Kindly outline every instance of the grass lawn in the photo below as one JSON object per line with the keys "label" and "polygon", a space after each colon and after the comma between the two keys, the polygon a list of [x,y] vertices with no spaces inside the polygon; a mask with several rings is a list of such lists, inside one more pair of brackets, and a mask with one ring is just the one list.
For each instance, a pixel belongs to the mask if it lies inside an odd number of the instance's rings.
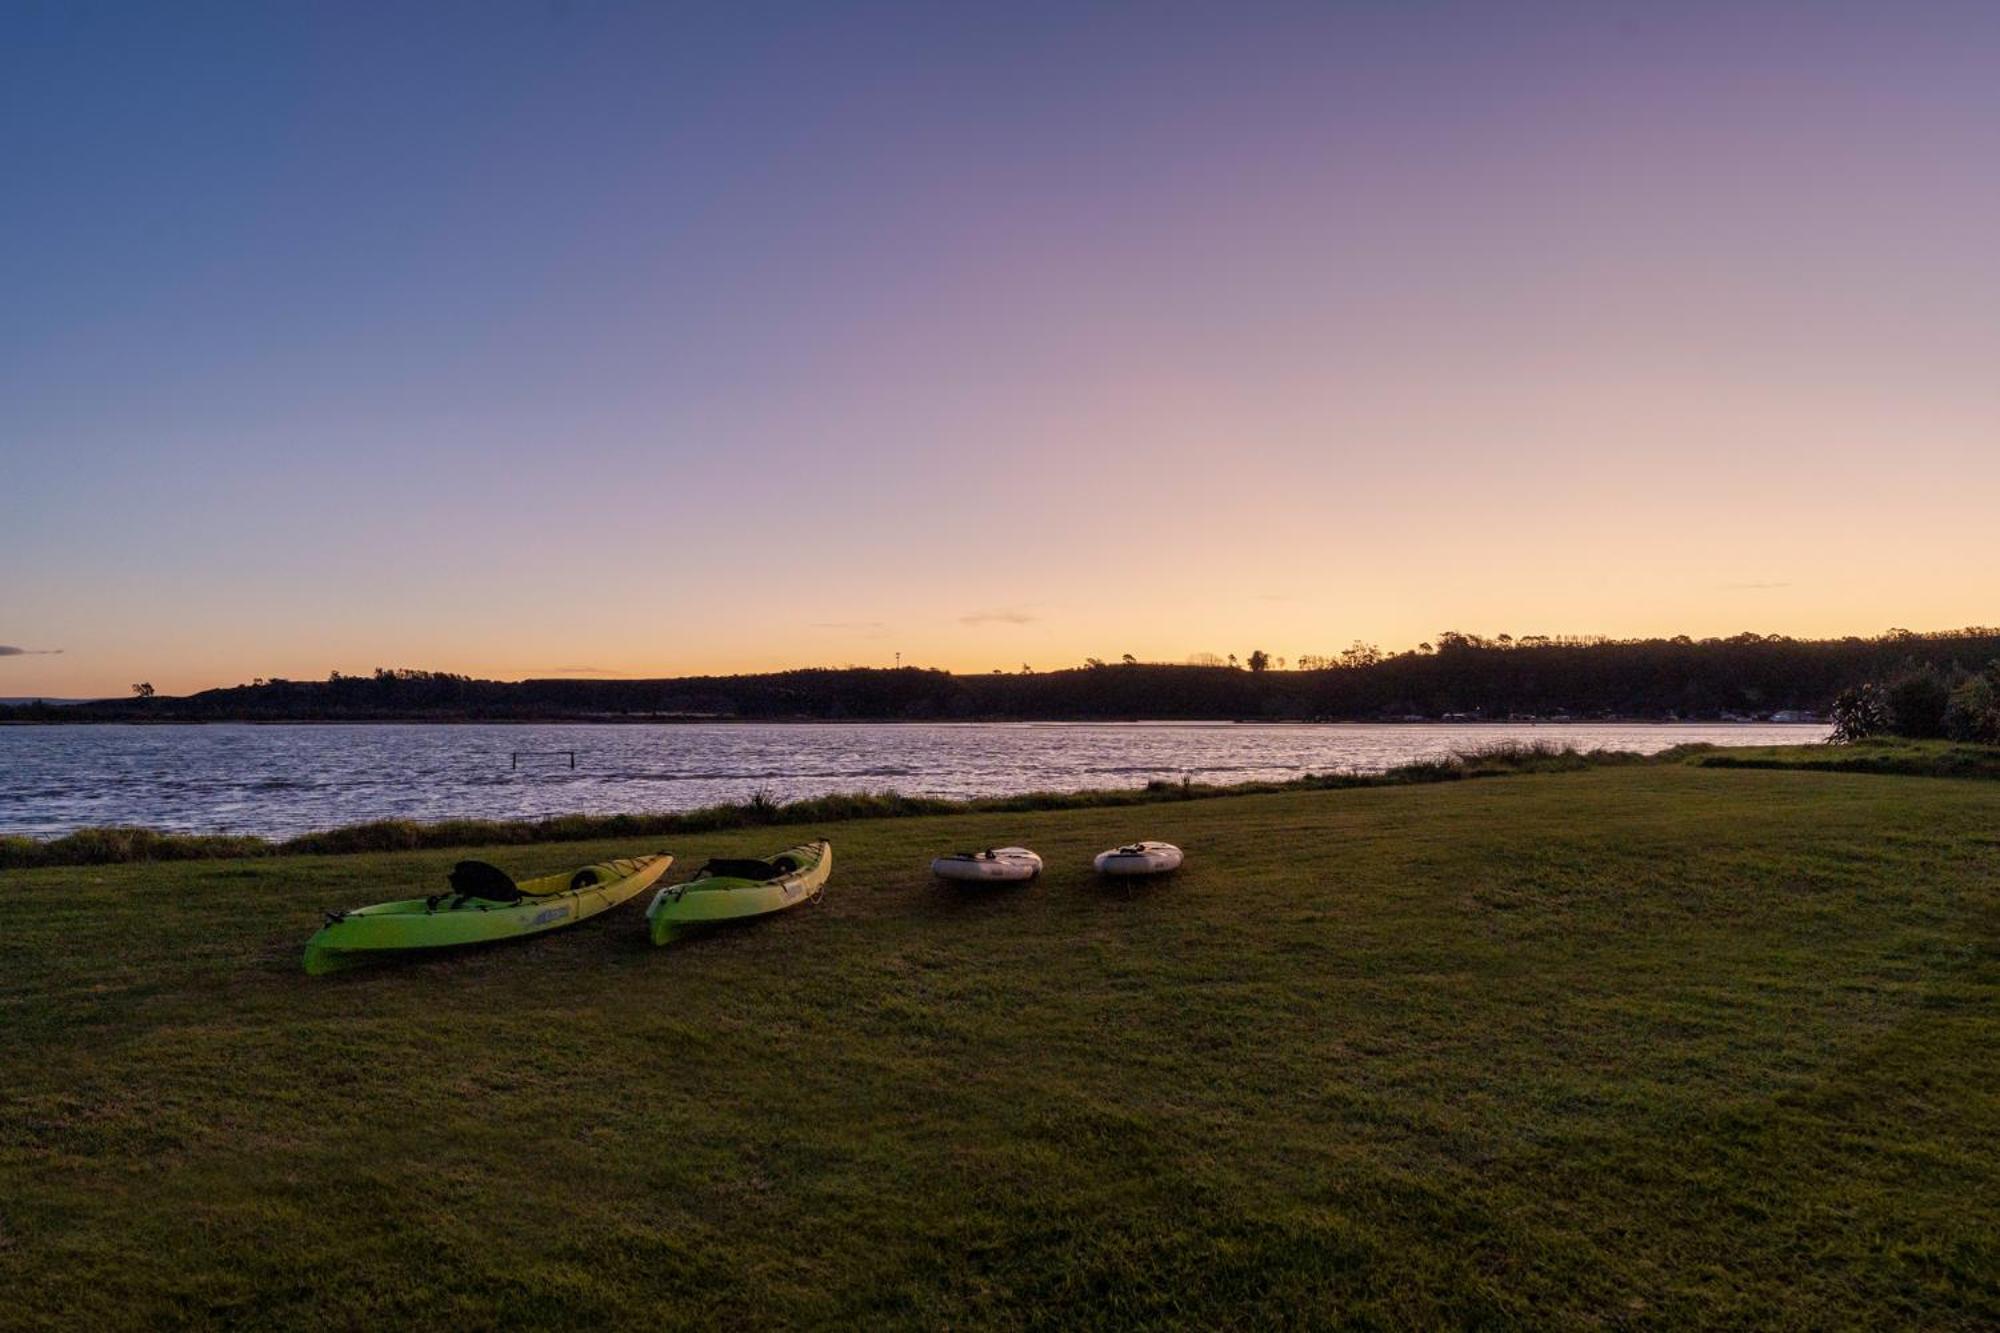
{"label": "grass lawn", "polygon": [[[0,1325],[115,1328],[222,1322],[274,1326],[770,1325],[1679,1326],[1992,1328],[2000,1314],[2000,783],[1664,765],[1488,781],[1244,797],[1131,808],[915,818],[693,836],[674,842],[678,878],[709,855],[761,853],[823,831],[838,860],[823,904],[663,950],[645,942],[639,903],[538,941],[314,981],[298,966],[319,911],[437,888],[457,851],[144,864],[0,873]],[[1019,840],[1042,851],[1051,872],[1025,889],[945,890],[924,873],[933,852]],[[1090,853],[1142,835],[1182,842],[1189,866],[1156,888],[1106,887],[1086,872]],[[654,848],[630,841],[501,848],[490,855],[522,876]]]}

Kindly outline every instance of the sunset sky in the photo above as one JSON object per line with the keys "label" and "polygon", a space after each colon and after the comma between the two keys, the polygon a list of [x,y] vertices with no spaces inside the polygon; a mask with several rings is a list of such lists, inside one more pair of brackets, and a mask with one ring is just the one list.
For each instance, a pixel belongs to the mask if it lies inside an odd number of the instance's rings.
{"label": "sunset sky", "polygon": [[893,660],[967,670],[1074,665],[1086,656],[1336,652],[1357,637],[1400,649],[1438,632],[1834,635],[2000,622],[2000,6],[1985,4],[714,5],[0,4],[0,646],[0,696],[120,693],[403,665],[491,675],[670,674]]}

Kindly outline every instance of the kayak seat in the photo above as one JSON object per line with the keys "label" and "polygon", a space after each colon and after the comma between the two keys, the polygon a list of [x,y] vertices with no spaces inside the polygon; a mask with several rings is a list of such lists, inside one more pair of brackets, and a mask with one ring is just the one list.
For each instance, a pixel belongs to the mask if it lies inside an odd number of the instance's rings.
{"label": "kayak seat", "polygon": [[453,893],[460,898],[496,902],[516,902],[525,896],[506,872],[488,863],[474,860],[463,860],[456,864],[448,877]]}
{"label": "kayak seat", "polygon": [[695,878],[724,877],[760,881],[779,878],[788,871],[775,863],[753,859],[717,859],[707,862],[697,873]]}
{"label": "kayak seat", "polygon": [[586,867],[576,872],[569,882],[569,888],[574,891],[594,886],[601,882],[599,874],[595,867]]}

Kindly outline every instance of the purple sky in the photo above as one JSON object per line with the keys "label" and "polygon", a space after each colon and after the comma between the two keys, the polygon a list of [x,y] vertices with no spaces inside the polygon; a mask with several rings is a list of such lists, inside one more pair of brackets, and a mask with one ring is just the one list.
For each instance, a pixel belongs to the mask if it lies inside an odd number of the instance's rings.
{"label": "purple sky", "polygon": [[0,655],[0,694],[85,694],[408,664],[510,676],[581,667],[634,675],[892,659],[970,669],[1071,665],[1085,656],[1335,652],[1357,636],[1400,648],[1448,627],[1483,633],[1852,633],[2000,620],[1992,547],[2000,443],[2000,7],[1973,4],[1783,5],[633,6],[0,4],[0,643],[63,653]]}

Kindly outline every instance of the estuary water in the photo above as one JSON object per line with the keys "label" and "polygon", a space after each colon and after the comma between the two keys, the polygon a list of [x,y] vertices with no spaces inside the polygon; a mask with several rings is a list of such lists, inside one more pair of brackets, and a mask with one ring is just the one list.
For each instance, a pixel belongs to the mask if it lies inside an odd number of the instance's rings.
{"label": "estuary water", "polygon": [[0,727],[0,833],[49,837],[91,825],[140,825],[166,831],[251,833],[275,837],[376,819],[531,818],[559,814],[679,810],[766,793],[780,800],[837,792],[894,790],[913,795],[956,797],[1141,785],[1154,778],[1225,783],[1340,771],[1366,773],[1483,744],[1512,740],[1649,752],[1688,742],[1746,745],[1805,743],[1825,736],[1823,726],[1766,724],[1263,724],[1201,723],[720,724],[346,724],[66,725]]}

